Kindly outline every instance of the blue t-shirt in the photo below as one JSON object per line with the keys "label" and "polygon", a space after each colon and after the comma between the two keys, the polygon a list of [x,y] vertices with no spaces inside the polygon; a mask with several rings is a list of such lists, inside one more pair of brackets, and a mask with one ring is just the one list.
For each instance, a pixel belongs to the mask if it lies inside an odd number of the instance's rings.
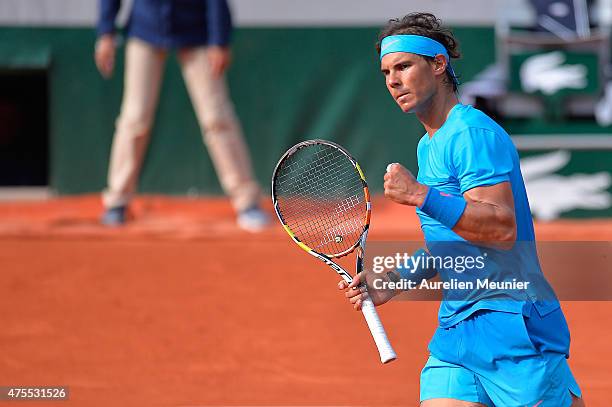
{"label": "blue t-shirt", "polygon": [[[127,23],[126,29],[128,37],[136,37],[156,47],[165,48],[174,48],[213,45],[225,46],[229,44],[232,28],[231,14],[226,0],[134,0]],[[99,0],[99,15],[97,29],[99,35],[115,32],[115,23],[121,4],[121,0]]]}
{"label": "blue t-shirt", "polygon": [[[520,168],[518,153],[506,131],[484,113],[470,106],[458,104],[452,108],[444,124],[431,138],[426,133],[418,143],[417,154],[419,169],[417,179],[422,184],[433,187],[444,193],[460,197],[471,188],[494,185],[504,182],[509,182],[513,193],[517,233],[516,252],[504,258],[504,254],[500,252],[498,259],[500,267],[529,270],[532,274],[530,280],[538,280],[541,287],[549,288],[541,272],[535,249],[535,234],[525,187]],[[558,308],[559,304],[553,293],[545,302],[538,298],[538,293],[524,291],[520,300],[478,299],[467,299],[460,301],[442,300],[439,312],[440,326],[446,327],[454,325],[480,309],[489,309],[510,312],[523,312],[532,302],[540,313],[544,315]],[[417,208],[422,230],[429,249],[441,242],[468,242],[453,231]],[[501,271],[494,265],[488,268],[493,274],[487,277],[495,278]],[[443,280],[451,277],[438,270]],[[509,258],[513,264],[508,263]]]}

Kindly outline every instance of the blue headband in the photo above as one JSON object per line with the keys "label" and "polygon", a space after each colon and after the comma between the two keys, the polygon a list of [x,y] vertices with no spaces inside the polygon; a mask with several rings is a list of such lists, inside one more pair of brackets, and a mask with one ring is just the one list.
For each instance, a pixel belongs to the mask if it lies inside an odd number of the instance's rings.
{"label": "blue headband", "polygon": [[447,64],[447,69],[450,73],[455,84],[459,86],[459,82],[450,63],[450,59],[447,49],[440,43],[432,38],[416,35],[392,35],[384,38],[381,42],[381,47],[380,60],[389,53],[404,52],[416,54],[424,56],[433,57],[437,55],[441,55],[445,56]]}

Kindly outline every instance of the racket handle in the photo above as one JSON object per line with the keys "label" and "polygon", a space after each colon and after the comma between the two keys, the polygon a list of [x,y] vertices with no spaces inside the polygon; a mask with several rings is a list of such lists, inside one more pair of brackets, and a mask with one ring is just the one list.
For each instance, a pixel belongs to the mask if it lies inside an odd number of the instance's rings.
{"label": "racket handle", "polygon": [[387,337],[387,335],[373,303],[369,297],[362,301],[362,312],[378,349],[382,364],[383,363],[387,363],[395,360],[397,356],[390,343]]}

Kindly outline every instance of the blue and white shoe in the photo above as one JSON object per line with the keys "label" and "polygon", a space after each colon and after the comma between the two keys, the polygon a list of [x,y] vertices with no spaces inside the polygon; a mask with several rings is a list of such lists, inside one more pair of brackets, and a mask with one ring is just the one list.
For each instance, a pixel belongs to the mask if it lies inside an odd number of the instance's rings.
{"label": "blue and white shoe", "polygon": [[101,223],[106,226],[120,226],[126,223],[126,218],[127,206],[119,206],[117,207],[110,208],[106,210],[101,219]]}
{"label": "blue and white shoe", "polygon": [[251,232],[260,232],[268,226],[270,222],[270,218],[268,214],[262,210],[257,206],[253,206],[239,212],[237,219],[238,226],[244,230]]}

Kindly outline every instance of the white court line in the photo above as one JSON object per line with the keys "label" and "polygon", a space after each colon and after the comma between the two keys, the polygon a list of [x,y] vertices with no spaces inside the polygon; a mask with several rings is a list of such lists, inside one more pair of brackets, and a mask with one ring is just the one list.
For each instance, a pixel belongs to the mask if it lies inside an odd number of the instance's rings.
{"label": "white court line", "polygon": [[49,187],[0,187],[0,201],[12,201],[16,200],[33,201],[40,201],[47,200],[52,197],[52,193]]}

